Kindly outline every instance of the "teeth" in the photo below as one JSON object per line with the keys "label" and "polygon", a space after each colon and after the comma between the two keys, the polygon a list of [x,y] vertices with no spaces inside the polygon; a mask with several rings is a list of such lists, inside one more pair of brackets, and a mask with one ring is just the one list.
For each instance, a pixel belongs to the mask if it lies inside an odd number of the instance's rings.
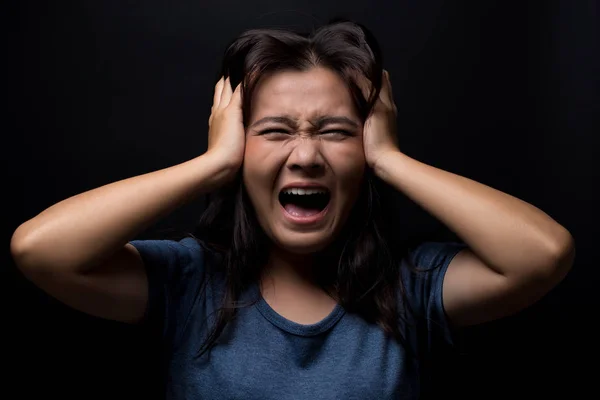
{"label": "teeth", "polygon": [[323,194],[327,194],[326,190],[322,189],[315,189],[295,188],[289,188],[282,191],[286,194],[302,195]]}

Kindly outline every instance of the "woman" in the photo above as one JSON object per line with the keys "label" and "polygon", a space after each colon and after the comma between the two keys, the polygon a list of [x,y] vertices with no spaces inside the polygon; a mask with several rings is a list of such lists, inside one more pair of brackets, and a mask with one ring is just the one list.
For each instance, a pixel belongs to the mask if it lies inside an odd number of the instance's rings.
{"label": "woman", "polygon": [[[254,30],[241,35],[226,51],[222,77],[216,85],[209,124],[209,149],[201,156],[172,167],[106,185],[62,201],[21,225],[12,236],[11,251],[18,266],[33,283],[69,306],[95,316],[130,323],[143,323],[163,334],[168,398],[258,398],[355,399],[418,398],[424,361],[435,338],[451,341],[454,330],[509,315],[532,304],[556,285],[572,267],[575,243],[567,230],[537,208],[511,196],[471,180],[419,162],[402,153],[395,139],[396,114],[389,74],[383,71],[378,45],[363,27],[345,21],[326,25],[307,37],[286,31]],[[398,221],[393,219],[386,188],[393,188],[413,200],[459,236],[465,243],[424,243],[414,249],[393,241]],[[195,236],[179,240],[132,241],[139,232],[184,204],[207,192],[214,195]]]}

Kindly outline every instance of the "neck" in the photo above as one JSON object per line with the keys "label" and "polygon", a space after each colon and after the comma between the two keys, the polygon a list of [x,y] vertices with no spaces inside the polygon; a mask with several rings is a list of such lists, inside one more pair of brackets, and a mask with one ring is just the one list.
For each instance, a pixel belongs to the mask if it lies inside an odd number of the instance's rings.
{"label": "neck", "polygon": [[297,302],[297,299],[302,297],[326,299],[337,298],[330,286],[327,290],[319,282],[319,278],[323,271],[319,271],[323,266],[318,255],[313,253],[304,255],[291,253],[278,248],[272,248],[269,255],[261,281],[261,291],[264,298],[271,303],[275,301],[274,296],[280,300],[287,299],[292,302]]}
{"label": "neck", "polygon": [[272,279],[308,284],[314,284],[316,279],[315,274],[315,270],[316,258],[314,254],[294,254],[277,247],[273,246],[270,251],[269,257],[266,266],[265,273]]}

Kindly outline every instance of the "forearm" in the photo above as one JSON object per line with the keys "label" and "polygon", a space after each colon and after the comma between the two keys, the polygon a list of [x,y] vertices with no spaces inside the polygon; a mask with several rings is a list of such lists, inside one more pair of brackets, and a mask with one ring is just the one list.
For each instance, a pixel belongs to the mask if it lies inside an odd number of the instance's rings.
{"label": "forearm", "polygon": [[206,156],[201,156],[189,161],[164,169],[112,183],[74,196],[55,204],[23,224],[15,231],[11,243],[11,250],[17,264],[23,268],[51,268],[57,270],[83,270],[92,266],[124,245],[137,234],[150,225],[200,194],[209,191],[226,172],[220,169]]}
{"label": "forearm", "polygon": [[539,209],[517,198],[467,178],[428,165],[411,158],[399,152],[392,152],[378,164],[376,172],[381,178],[406,195],[453,231],[491,268],[504,275],[517,274],[524,272],[544,269],[559,262],[572,250],[572,238],[567,230]]}

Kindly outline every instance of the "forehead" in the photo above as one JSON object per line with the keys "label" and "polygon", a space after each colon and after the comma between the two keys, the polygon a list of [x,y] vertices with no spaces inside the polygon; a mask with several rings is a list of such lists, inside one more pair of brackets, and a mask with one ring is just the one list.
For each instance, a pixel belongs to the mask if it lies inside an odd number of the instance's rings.
{"label": "forehead", "polygon": [[270,74],[262,78],[254,91],[251,103],[252,107],[250,120],[254,121],[266,116],[279,115],[288,115],[301,119],[324,115],[347,116],[356,116],[355,109],[349,89],[341,77],[331,70],[316,67],[306,71],[282,71]]}

